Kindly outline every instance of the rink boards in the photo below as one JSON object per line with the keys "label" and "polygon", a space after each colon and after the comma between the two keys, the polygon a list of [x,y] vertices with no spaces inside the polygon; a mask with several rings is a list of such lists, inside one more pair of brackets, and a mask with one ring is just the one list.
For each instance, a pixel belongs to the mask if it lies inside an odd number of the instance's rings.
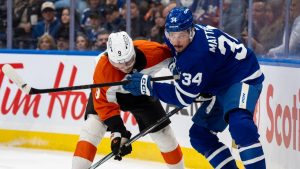
{"label": "rink boards", "polygon": [[[0,144],[5,145],[60,150],[74,151],[83,120],[85,106],[88,98],[89,90],[80,90],[45,94],[28,96],[23,93],[0,72]],[[255,120],[260,132],[262,142],[266,156],[267,164],[268,168],[277,169],[293,169],[300,165],[300,147],[300,92],[299,88],[300,84],[300,69],[296,67],[262,65],[262,69],[266,76],[264,83],[264,88],[256,108],[255,116]],[[48,54],[36,52],[15,52],[17,53],[8,52],[6,53],[0,53],[0,68],[3,64],[8,63],[12,65],[28,84],[36,88],[49,88],[70,86],[88,84],[92,84],[92,78],[95,61],[95,56],[86,56],[75,53],[71,54],[73,55],[57,53]],[[200,155],[191,148],[188,135],[189,128],[192,124],[191,119],[196,109],[199,105],[194,104],[171,117],[172,125],[175,134],[183,149],[185,164],[188,168],[211,168],[203,156]],[[134,158],[158,161],[162,161],[159,151],[147,135],[134,144],[134,151],[130,156]],[[127,128],[137,135],[138,131],[136,121],[129,112],[122,112],[122,117]],[[232,141],[227,130],[220,135],[222,139],[231,149],[236,158],[238,158],[236,149],[232,145]],[[99,153],[108,154],[110,151],[109,145],[108,132],[98,148]],[[163,69],[158,75],[167,75],[169,72]],[[167,112],[173,108],[163,104]]]}

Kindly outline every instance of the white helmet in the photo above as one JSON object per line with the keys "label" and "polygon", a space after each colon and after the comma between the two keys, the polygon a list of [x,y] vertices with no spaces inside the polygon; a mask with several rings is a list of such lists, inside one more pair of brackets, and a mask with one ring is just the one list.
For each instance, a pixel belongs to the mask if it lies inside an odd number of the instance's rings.
{"label": "white helmet", "polygon": [[108,38],[107,45],[107,49],[109,60],[110,60],[115,63],[125,63],[129,61],[135,56],[135,52],[133,42],[132,40],[126,32],[122,31],[121,32],[113,33],[110,34]]}

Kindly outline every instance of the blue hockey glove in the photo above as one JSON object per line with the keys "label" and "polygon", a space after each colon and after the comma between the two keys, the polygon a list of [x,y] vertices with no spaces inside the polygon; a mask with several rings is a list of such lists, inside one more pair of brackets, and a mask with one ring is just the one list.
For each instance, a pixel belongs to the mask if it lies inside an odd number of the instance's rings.
{"label": "blue hockey glove", "polygon": [[135,96],[144,95],[152,96],[153,95],[152,88],[150,80],[151,76],[142,74],[138,72],[136,72],[129,76],[128,75],[127,80],[131,81],[127,84],[123,85],[123,88],[128,91],[133,95]]}

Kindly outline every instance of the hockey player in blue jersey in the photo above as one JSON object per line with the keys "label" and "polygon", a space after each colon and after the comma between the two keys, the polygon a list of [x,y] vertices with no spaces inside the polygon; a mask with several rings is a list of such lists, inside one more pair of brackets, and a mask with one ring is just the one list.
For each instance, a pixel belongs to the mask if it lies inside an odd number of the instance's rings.
{"label": "hockey player in blue jersey", "polygon": [[235,161],[232,156],[229,148],[220,142],[216,134],[223,131],[228,124],[230,133],[236,144],[238,145],[240,157],[246,169],[266,169],[264,153],[259,138],[258,130],[253,120],[253,114],[255,106],[261,92],[264,76],[260,69],[257,59],[253,51],[245,47],[241,42],[218,29],[207,25],[197,25],[193,24],[193,17],[191,12],[188,8],[180,7],[176,7],[167,15],[165,27],[166,42],[174,52],[174,61],[171,65],[173,74],[180,74],[180,79],[175,81],[174,84],[150,82],[150,76],[136,73],[129,77],[130,83],[123,86],[126,90],[130,91],[133,95],[150,95],[158,98],[164,102],[182,107],[190,105],[195,99],[204,94],[210,96],[197,111],[192,119],[194,123],[190,129],[189,135],[191,144],[197,151],[205,156],[214,168],[223,169],[233,169],[237,168]]}

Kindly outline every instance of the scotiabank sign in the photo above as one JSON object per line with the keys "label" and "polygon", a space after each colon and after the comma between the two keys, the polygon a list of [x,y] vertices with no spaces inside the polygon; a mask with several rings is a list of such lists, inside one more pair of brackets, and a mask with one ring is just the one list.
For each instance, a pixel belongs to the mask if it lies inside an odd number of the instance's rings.
{"label": "scotiabank sign", "polygon": [[299,126],[300,122],[299,116],[300,117],[299,105],[297,105],[297,103],[299,104],[299,92],[296,94],[292,95],[290,100],[292,105],[283,105],[279,104],[274,107],[273,109],[271,105],[270,104],[270,100],[274,98],[273,97],[274,87],[270,84],[267,89],[267,108],[268,117],[270,124],[267,128],[266,133],[266,138],[269,143],[275,142],[278,146],[283,146],[286,148],[291,148],[294,150],[300,151],[300,130]]}
{"label": "scotiabank sign", "polygon": [[268,168],[273,169],[297,169],[300,165],[300,89],[300,68],[296,68],[272,66],[262,66],[266,79],[264,83],[264,88],[261,94],[259,102],[256,107],[256,110],[254,118],[258,127],[261,136],[260,140],[262,141],[267,160]]}

